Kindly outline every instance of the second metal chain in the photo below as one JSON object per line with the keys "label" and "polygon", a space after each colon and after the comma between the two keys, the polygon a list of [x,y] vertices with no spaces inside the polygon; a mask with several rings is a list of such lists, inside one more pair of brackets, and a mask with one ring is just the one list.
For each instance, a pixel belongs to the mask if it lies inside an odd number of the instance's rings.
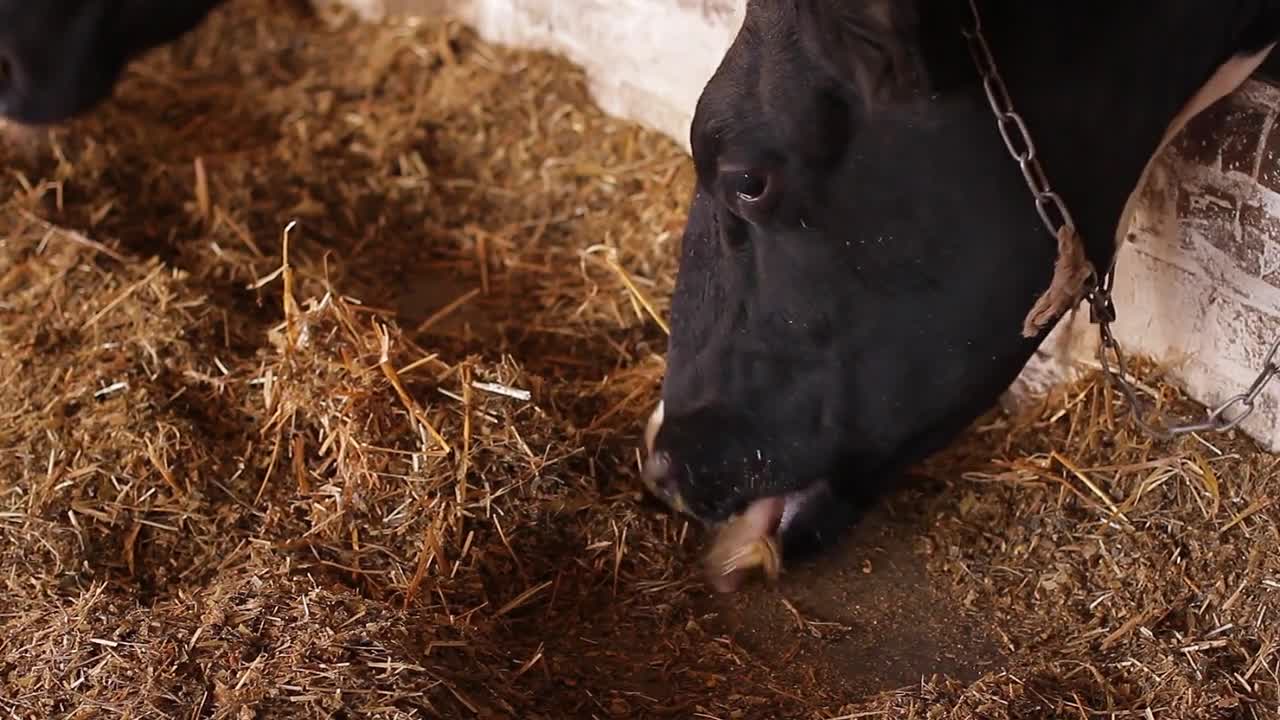
{"label": "second metal chain", "polygon": [[[1106,377],[1117,385],[1125,397],[1135,421],[1142,430],[1153,437],[1164,440],[1195,432],[1222,432],[1237,427],[1254,411],[1257,399],[1273,379],[1280,375],[1280,337],[1276,338],[1264,360],[1262,369],[1249,387],[1210,410],[1203,421],[1170,425],[1162,415],[1158,426],[1144,420],[1137,389],[1127,378],[1128,372],[1124,355],[1112,332],[1111,324],[1117,319],[1111,294],[1114,277],[1114,256],[1112,266],[1098,278],[1096,271],[1087,283],[1084,299],[1089,302],[1091,322],[1099,326],[1099,360]],[[1025,122],[1016,111],[985,38],[976,0],[969,0],[973,23],[972,27],[962,30],[982,80],[984,90],[997,122],[997,127],[1009,153],[1019,166],[1047,231],[1056,238],[1065,226],[1075,230],[1073,219],[1061,197],[1051,189],[1046,175],[1038,160],[1035,146]],[[1116,369],[1112,369],[1108,354],[1114,354]],[[1057,213],[1058,221],[1053,220],[1051,209]]]}

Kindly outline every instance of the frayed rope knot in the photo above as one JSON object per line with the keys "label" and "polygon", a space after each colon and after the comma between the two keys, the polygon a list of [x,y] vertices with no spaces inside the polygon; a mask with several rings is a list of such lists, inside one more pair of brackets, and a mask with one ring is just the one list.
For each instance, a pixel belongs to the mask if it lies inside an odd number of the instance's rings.
{"label": "frayed rope knot", "polygon": [[1064,224],[1057,232],[1058,253],[1050,286],[1038,299],[1025,319],[1022,332],[1024,337],[1036,337],[1050,323],[1080,302],[1086,291],[1086,284],[1095,271],[1086,257],[1082,240],[1073,226]]}

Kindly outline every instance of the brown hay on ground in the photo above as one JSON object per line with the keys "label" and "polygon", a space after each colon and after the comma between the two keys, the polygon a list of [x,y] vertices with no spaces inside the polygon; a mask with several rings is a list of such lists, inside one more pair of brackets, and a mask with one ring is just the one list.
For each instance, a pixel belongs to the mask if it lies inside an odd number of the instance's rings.
{"label": "brown hay on ground", "polygon": [[[9,717],[630,717],[1265,718],[1280,701],[1278,462],[1237,437],[1153,448],[1140,439],[1096,378],[1077,383],[1028,419],[991,418],[926,468],[944,489],[920,498],[932,521],[919,543],[934,577],[1002,639],[1011,664],[968,685],[941,677],[869,698],[849,697],[792,667],[771,667],[710,627],[696,570],[699,533],[639,502],[636,446],[662,374],[663,328],[691,169],[675,145],[603,115],[590,104],[580,71],[551,56],[493,48],[447,21],[361,25],[342,13],[304,22],[263,1],[231,4],[195,35],[146,59],[102,112],[5,156],[0,232],[0,712]],[[1175,405],[1179,395],[1148,372],[1148,379]]]}

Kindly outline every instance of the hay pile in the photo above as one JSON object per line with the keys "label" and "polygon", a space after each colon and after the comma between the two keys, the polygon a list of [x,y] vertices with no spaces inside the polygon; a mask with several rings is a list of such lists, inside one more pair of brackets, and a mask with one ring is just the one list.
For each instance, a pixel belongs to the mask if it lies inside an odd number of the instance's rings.
{"label": "hay pile", "polygon": [[[939,677],[865,698],[791,663],[769,663],[714,627],[717,610],[740,600],[710,600],[695,575],[699,534],[642,502],[635,479],[639,434],[661,381],[666,306],[691,169],[677,146],[595,110],[580,72],[554,57],[489,47],[452,22],[361,24],[341,12],[299,19],[266,0],[247,0],[219,10],[197,34],[146,59],[103,110],[30,146],[11,140],[0,156],[0,584],[0,714],[23,718],[675,717],[1168,718],[1266,717],[1279,703],[1277,463],[1245,442],[1144,446],[1096,381],[1080,383],[1030,419],[992,418],[924,470],[937,480],[902,496],[928,519],[916,541],[934,583],[998,636],[1008,662],[971,683]],[[801,623],[770,628],[796,648],[840,642]],[[782,585],[759,596],[810,612],[804,585]]]}

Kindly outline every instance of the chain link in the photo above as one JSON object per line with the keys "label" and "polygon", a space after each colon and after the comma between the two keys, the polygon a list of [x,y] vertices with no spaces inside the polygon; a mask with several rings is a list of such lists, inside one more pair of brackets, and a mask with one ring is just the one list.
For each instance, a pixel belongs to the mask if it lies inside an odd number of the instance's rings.
{"label": "chain link", "polygon": [[[1036,156],[1036,149],[1024,120],[1014,110],[1011,98],[995,64],[994,58],[982,32],[981,20],[976,7],[976,0],[969,0],[974,22],[973,28],[963,30],[969,45],[969,49],[981,75],[986,96],[997,121],[997,126],[1010,154],[1019,165],[1025,180],[1033,195],[1037,210],[1048,232],[1055,237],[1063,226],[1074,226],[1074,221],[1062,198],[1050,188],[1046,175]],[[1057,211],[1058,222],[1051,217],[1050,210]]]}
{"label": "chain link", "polygon": [[[1229,398],[1208,412],[1203,421],[1171,425],[1162,414],[1157,425],[1143,419],[1137,388],[1127,379],[1128,371],[1122,350],[1110,327],[1117,317],[1112,297],[1115,263],[1114,255],[1111,265],[1100,279],[1094,271],[1088,279],[1084,298],[1089,304],[1091,322],[1099,326],[1099,360],[1106,377],[1116,385],[1124,396],[1134,420],[1143,431],[1155,438],[1165,440],[1191,433],[1228,431],[1240,425],[1255,409],[1257,399],[1273,379],[1280,375],[1280,337],[1276,338],[1264,360],[1262,369],[1248,389]],[[1032,194],[1037,212],[1050,235],[1056,239],[1064,227],[1075,231],[1074,221],[1062,198],[1052,190],[1045,173],[1037,158],[1036,148],[1024,120],[1016,111],[984,35],[976,0],[969,0],[973,25],[961,30],[982,80],[984,90],[1007,150],[1017,163]],[[1108,357],[1109,353],[1115,357],[1115,370]]]}

